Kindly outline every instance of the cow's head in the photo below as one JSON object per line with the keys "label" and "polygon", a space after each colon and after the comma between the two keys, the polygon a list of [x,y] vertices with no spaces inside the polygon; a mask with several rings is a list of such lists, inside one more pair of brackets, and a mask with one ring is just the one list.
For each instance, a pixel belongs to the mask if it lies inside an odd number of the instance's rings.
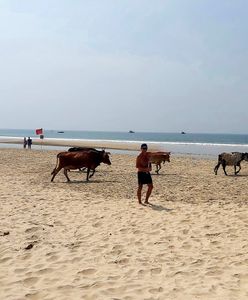
{"label": "cow's head", "polygon": [[246,152],[247,153],[243,153],[244,160],[247,161],[248,161],[248,153]]}
{"label": "cow's head", "polygon": [[109,156],[110,153],[109,152],[105,152],[105,150],[103,150],[102,153],[102,162],[108,165],[111,165],[111,162]]}
{"label": "cow's head", "polygon": [[163,157],[163,163],[165,163],[165,161],[170,162],[170,154],[165,154]]}

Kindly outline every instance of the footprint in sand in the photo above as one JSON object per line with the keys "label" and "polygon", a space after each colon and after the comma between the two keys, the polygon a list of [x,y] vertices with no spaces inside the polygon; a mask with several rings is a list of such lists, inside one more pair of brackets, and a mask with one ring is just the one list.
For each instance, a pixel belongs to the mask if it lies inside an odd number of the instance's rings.
{"label": "footprint in sand", "polygon": [[155,268],[151,269],[151,274],[153,275],[160,274],[162,270],[159,266],[158,268]]}
{"label": "footprint in sand", "polygon": [[138,275],[141,276],[143,276],[148,273],[148,270],[147,270],[142,269],[138,271]]}
{"label": "footprint in sand", "polygon": [[41,293],[40,292],[36,292],[34,293],[29,293],[25,295],[25,298],[32,300],[42,299],[43,297]]}
{"label": "footprint in sand", "polygon": [[44,255],[47,257],[46,260],[48,262],[54,262],[58,260],[59,259],[59,255],[58,257],[57,252],[49,252]]}
{"label": "footprint in sand", "polygon": [[182,248],[185,249],[190,249],[191,247],[191,246],[188,242],[184,242],[182,245]]}
{"label": "footprint in sand", "polygon": [[8,261],[12,259],[11,257],[6,257],[1,259],[0,258],[0,263],[3,263]]}
{"label": "footprint in sand", "polygon": [[129,229],[127,228],[121,228],[119,231],[122,233],[128,232]]}
{"label": "footprint in sand", "polygon": [[52,272],[54,270],[51,268],[46,268],[39,270],[36,272],[40,275],[48,274]]}
{"label": "footprint in sand", "polygon": [[163,292],[163,288],[161,287],[157,288],[155,288],[149,289],[149,292],[153,294],[159,293]]}
{"label": "footprint in sand", "polygon": [[115,250],[122,250],[123,248],[123,246],[121,245],[115,245],[115,247],[114,245],[112,249]]}
{"label": "footprint in sand", "polygon": [[102,224],[101,222],[97,222],[92,225],[92,226],[96,228],[100,227]]}
{"label": "footprint in sand", "polygon": [[183,229],[182,232],[184,235],[187,235],[189,231],[188,229]]}
{"label": "footprint in sand", "polygon": [[62,286],[58,286],[59,291],[60,290],[63,290],[65,292],[69,290],[72,290],[73,288],[73,286],[69,285],[60,285]]}
{"label": "footprint in sand", "polygon": [[112,263],[124,265],[128,264],[129,260],[128,258],[122,258],[124,259],[119,259],[112,262]]}
{"label": "footprint in sand", "polygon": [[29,229],[28,227],[25,231],[25,233],[33,233],[40,229],[41,228],[35,227],[30,227]]}
{"label": "footprint in sand", "polygon": [[108,276],[108,278],[106,279],[111,280],[117,280],[121,278],[121,276],[117,275],[115,276]]}
{"label": "footprint in sand", "polygon": [[222,271],[215,268],[214,268],[210,270],[205,273],[205,275],[210,276],[214,276],[221,275],[224,273]]}
{"label": "footprint in sand", "polygon": [[40,279],[37,277],[30,277],[23,280],[23,285],[27,287],[31,287],[35,285],[35,283]]}
{"label": "footprint in sand", "polygon": [[110,251],[109,254],[110,255],[114,256],[113,255],[119,256],[120,255],[122,251],[120,250],[113,250],[115,251]]}
{"label": "footprint in sand", "polygon": [[77,274],[84,275],[90,275],[95,274],[97,270],[93,268],[87,268],[89,269],[85,269],[83,270],[78,272]]}

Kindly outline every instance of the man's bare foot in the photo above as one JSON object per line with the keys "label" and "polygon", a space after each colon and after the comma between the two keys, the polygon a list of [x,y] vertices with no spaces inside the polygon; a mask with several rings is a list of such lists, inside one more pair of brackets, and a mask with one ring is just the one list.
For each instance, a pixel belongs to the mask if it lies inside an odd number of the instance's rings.
{"label": "man's bare foot", "polygon": [[148,205],[152,205],[153,204],[148,201],[145,201],[144,204]]}
{"label": "man's bare foot", "polygon": [[140,201],[138,201],[138,204],[142,205],[142,202]]}

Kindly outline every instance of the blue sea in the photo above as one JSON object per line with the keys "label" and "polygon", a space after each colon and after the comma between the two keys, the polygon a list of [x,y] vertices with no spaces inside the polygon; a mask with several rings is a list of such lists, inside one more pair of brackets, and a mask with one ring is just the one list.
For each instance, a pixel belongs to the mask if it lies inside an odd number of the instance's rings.
{"label": "blue sea", "polygon": [[[248,134],[220,134],[198,133],[188,133],[184,134],[180,133],[144,132],[136,132],[132,133],[126,132],[91,131],[51,130],[44,130],[44,134],[45,138],[72,139],[96,140],[123,141],[136,141],[141,143],[144,142],[156,142],[165,150],[177,154],[210,155],[215,155],[224,151],[228,152],[233,151],[248,152]],[[34,130],[22,129],[0,129],[0,136],[5,137],[3,136],[20,137],[29,136],[33,138],[37,137]],[[3,144],[0,144],[0,147],[7,147]],[[20,145],[14,145],[14,147],[20,147]]]}

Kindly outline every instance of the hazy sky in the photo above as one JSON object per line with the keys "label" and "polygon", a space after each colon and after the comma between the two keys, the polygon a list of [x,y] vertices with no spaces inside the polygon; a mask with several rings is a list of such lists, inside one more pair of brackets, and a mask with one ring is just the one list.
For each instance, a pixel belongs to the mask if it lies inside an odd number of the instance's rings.
{"label": "hazy sky", "polygon": [[125,131],[129,130],[175,132],[183,130],[187,132],[219,132],[248,133],[248,4],[248,0],[76,0],[0,0],[0,128],[31,128],[60,129]]}

